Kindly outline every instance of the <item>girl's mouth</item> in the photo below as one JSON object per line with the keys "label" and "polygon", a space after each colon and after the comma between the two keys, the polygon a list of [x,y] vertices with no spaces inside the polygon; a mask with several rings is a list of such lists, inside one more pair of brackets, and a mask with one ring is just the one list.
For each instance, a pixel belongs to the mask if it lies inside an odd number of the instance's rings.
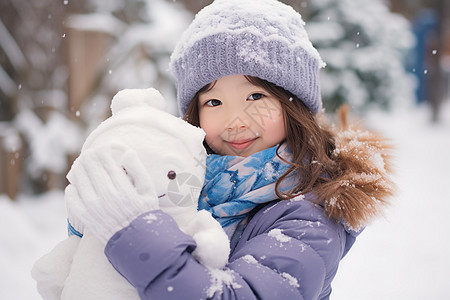
{"label": "girl's mouth", "polygon": [[247,148],[253,144],[253,142],[258,138],[252,138],[250,139],[246,139],[236,140],[228,142],[234,149],[238,149],[239,150]]}

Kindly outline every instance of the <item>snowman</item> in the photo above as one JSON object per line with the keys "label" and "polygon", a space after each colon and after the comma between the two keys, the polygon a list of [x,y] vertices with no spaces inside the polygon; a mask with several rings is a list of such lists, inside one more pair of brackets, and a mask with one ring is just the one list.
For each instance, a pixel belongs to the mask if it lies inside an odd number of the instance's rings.
{"label": "snowman", "polygon": [[[93,130],[84,143],[79,157],[74,163],[67,177],[70,183],[65,190],[65,198],[68,212],[69,230],[72,234],[36,262],[32,271],[32,276],[37,282],[37,288],[44,300],[61,299],[67,300],[76,299],[109,299],[139,299],[138,293],[132,285],[115,270],[103,253],[107,240],[101,240],[86,223],[87,218],[95,218],[99,222],[115,222],[100,212],[116,210],[127,216],[126,221],[116,222],[110,235],[126,226],[135,218],[147,211],[151,222],[151,210],[160,209],[172,216],[182,231],[193,237],[197,245],[193,255],[201,263],[211,270],[223,268],[227,262],[230,249],[228,238],[219,223],[206,211],[197,211],[198,197],[202,187],[205,173],[206,153],[203,145],[204,131],[164,111],[165,101],[156,89],[127,89],[121,91],[113,98],[111,106],[112,115]],[[89,176],[99,184],[112,184],[107,181],[108,173],[98,174],[83,173],[90,164],[102,163],[106,166],[120,166],[122,180],[116,182],[120,187],[121,194],[104,195],[107,200],[111,197],[134,197],[131,205],[116,206],[113,201],[98,209],[100,215],[92,216],[82,208],[88,205],[99,205],[89,193]],[[118,187],[112,185],[110,191]],[[79,159],[84,156],[91,159]],[[133,177],[133,173],[141,175]]]}

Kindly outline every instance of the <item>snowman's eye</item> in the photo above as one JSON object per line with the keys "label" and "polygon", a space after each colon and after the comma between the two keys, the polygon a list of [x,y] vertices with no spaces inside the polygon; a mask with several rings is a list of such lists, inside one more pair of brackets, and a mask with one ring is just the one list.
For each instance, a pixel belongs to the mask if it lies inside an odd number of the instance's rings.
{"label": "snowman's eye", "polygon": [[175,179],[176,177],[176,172],[172,170],[168,172],[167,177],[171,180]]}

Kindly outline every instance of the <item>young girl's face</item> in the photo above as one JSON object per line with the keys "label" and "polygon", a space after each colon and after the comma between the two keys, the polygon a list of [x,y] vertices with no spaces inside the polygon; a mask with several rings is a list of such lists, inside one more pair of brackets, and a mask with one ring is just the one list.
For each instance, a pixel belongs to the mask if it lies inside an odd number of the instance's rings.
{"label": "young girl's face", "polygon": [[279,100],[262,88],[251,83],[242,75],[230,75],[217,80],[212,88],[199,95],[198,105],[200,126],[206,133],[206,141],[213,151],[221,155],[228,155],[247,156],[281,143],[286,137],[283,113]]}

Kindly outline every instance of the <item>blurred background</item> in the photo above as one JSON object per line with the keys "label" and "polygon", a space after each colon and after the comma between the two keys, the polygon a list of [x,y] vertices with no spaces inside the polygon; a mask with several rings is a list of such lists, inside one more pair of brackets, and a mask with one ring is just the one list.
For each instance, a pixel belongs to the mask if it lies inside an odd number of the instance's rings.
{"label": "blurred background", "polygon": [[[0,274],[0,299],[35,299],[34,287],[27,270],[35,259],[51,249],[65,235],[63,190],[67,183],[65,176],[89,132],[110,114],[109,104],[113,95],[121,89],[154,87],[160,90],[166,99],[168,110],[177,115],[176,93],[168,65],[170,54],[182,32],[200,9],[212,1],[203,0],[0,0],[0,229],[0,240],[7,242],[0,245],[0,270],[12,269]],[[325,109],[331,113],[344,102],[349,104],[355,116],[390,137],[399,145],[397,155],[399,169],[412,170],[399,177],[400,192],[396,200],[409,208],[412,202],[407,197],[419,194],[411,191],[413,186],[438,185],[433,190],[448,191],[450,161],[445,151],[450,145],[449,109],[450,57],[450,0],[285,0],[303,15],[312,42],[328,65],[321,72],[321,84]],[[395,293],[402,293],[386,282],[382,298],[371,290],[378,276],[366,276],[365,294],[348,295],[337,292],[336,299],[367,299],[371,293],[375,299],[414,299],[397,297]],[[450,296],[448,285],[450,268],[450,258],[443,256],[444,262],[439,263],[438,275],[447,288],[439,286],[432,289],[439,300]],[[347,272],[337,277],[337,287],[356,284],[364,259],[361,249],[355,259],[361,268],[348,266]],[[386,237],[384,233],[395,225],[388,218],[375,226],[374,240],[368,241],[361,247],[368,250]],[[443,217],[450,216],[449,193],[434,194]],[[436,225],[443,230],[441,241],[446,240],[443,249],[449,249],[450,222]],[[410,220],[400,203],[387,214],[397,221],[396,212]],[[22,298],[13,293],[22,284],[30,286]],[[423,217],[425,205],[416,206],[416,215]],[[429,148],[420,148],[423,144],[442,151],[432,155]],[[426,174],[436,180],[414,182]],[[405,250],[399,246],[394,255],[402,255]],[[436,173],[430,166],[445,170]],[[435,212],[429,212],[430,220],[436,217]],[[405,155],[414,149],[418,155]],[[424,299],[418,291],[416,299]],[[416,163],[423,160],[423,169]],[[408,246],[417,240],[410,238]],[[376,262],[371,267],[377,271]],[[397,276],[387,277],[394,280]]]}
{"label": "blurred background", "polygon": [[[21,192],[33,194],[65,187],[65,176],[87,133],[109,114],[109,104],[112,97],[119,89],[153,87],[160,90],[168,101],[168,110],[177,115],[173,79],[168,71],[169,56],[177,40],[196,12],[211,1],[197,0],[166,1],[162,0],[99,1],[91,0],[37,0],[32,2],[23,0],[2,0],[0,7],[0,168],[1,172],[0,191],[13,199]],[[338,1],[334,0],[304,1],[286,1],[303,14],[311,40],[328,64],[321,74],[323,97],[326,109],[331,112],[344,103],[349,103],[354,111],[360,114],[377,107],[388,111],[397,106],[426,105],[431,107],[430,122],[439,122],[442,103],[447,98],[450,69],[450,2],[442,0],[362,1]]]}

